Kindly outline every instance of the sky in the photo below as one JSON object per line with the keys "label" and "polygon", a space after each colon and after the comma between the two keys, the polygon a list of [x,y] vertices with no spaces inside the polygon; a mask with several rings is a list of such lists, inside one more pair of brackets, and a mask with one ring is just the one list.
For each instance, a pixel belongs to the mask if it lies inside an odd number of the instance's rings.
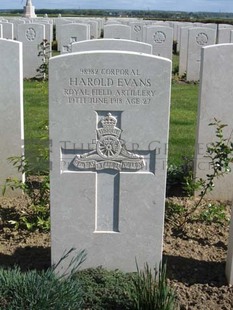
{"label": "sky", "polygon": [[[31,0],[36,9],[40,9],[44,8],[51,9],[121,9],[144,10],[156,10],[179,11],[183,11],[194,12],[198,11],[215,12],[233,12],[233,0],[97,0]],[[26,2],[26,0],[0,0],[0,9],[22,9]]]}

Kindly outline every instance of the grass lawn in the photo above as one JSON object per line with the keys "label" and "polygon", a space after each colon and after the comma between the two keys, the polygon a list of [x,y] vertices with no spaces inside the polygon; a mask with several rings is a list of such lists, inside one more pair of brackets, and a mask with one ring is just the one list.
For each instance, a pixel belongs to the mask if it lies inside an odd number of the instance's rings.
{"label": "grass lawn", "polygon": [[170,122],[169,145],[169,163],[177,164],[182,162],[184,157],[191,158],[194,154],[195,137],[197,118],[198,94],[198,85],[188,84],[180,84],[174,83],[172,86],[171,103]]}
{"label": "grass lawn", "polygon": [[25,118],[24,116],[25,138],[25,155],[27,160],[32,164],[33,162],[34,172],[39,173],[48,170],[48,160],[46,159],[48,156],[48,144],[49,140],[48,135],[48,82],[24,81],[24,110]]}
{"label": "grass lawn", "polygon": [[[172,86],[171,107],[170,129],[169,148],[169,164],[178,164],[182,162],[184,157],[191,158],[194,154],[194,150],[196,123],[198,96],[198,85],[173,82]],[[47,126],[48,122],[48,82],[24,81],[24,102],[25,124],[25,150],[26,158],[35,165],[35,172],[42,171],[48,169],[48,160],[43,159],[48,155],[48,130]],[[174,56],[173,68],[178,64],[178,56]]]}

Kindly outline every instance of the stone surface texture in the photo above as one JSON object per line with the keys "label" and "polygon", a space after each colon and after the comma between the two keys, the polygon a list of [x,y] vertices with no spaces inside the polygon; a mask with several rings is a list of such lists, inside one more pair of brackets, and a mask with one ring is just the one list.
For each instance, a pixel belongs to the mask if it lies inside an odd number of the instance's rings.
{"label": "stone surface texture", "polygon": [[187,75],[186,77],[187,81],[198,81],[200,78],[200,70],[201,52],[201,48],[206,46],[215,44],[216,42],[216,31],[210,28],[198,27],[194,28],[190,28],[189,30],[188,37],[187,70]]}
{"label": "stone surface texture", "polygon": [[[224,138],[230,138],[232,142],[233,122],[232,124],[233,106],[233,87],[233,44],[219,44],[212,46],[206,47],[202,49],[202,57],[201,76],[199,94],[198,118],[196,144],[195,161],[195,177],[206,179],[206,175],[212,171],[209,165],[209,158],[205,157],[208,144],[215,142],[218,140],[215,133],[216,127],[207,125],[213,123],[215,118],[228,126],[223,130]],[[233,176],[232,170],[230,173],[214,181],[215,186],[213,192],[212,190],[207,197],[219,200],[232,200]]]}
{"label": "stone surface texture", "polygon": [[[51,175],[51,208],[52,262],[58,262],[64,252],[74,247],[78,250],[86,249],[88,258],[81,268],[102,266],[108,269],[120,269],[124,271],[136,271],[135,258],[141,269],[146,261],[151,267],[158,265],[162,257],[162,248],[165,194],[166,168],[170,97],[171,61],[150,55],[129,52],[109,51],[93,51],[95,52],[76,53],[55,57],[50,60],[50,84],[49,88],[50,126],[50,138],[53,142],[51,157],[52,168]],[[114,127],[105,125],[108,117],[116,120]],[[67,267],[64,261],[63,268]]]}
{"label": "stone surface texture", "polygon": [[[1,135],[0,139],[1,143],[0,154],[0,187],[4,185],[7,178],[17,178],[22,179],[22,176],[7,158],[11,157],[22,156],[23,150],[23,141],[24,137],[23,122],[23,87],[22,64],[22,43],[4,39],[0,39],[0,71],[4,74],[4,78],[1,79],[0,88],[0,129]],[[7,195],[13,195],[14,191],[8,191]],[[0,194],[2,194],[2,188],[1,187]]]}
{"label": "stone surface texture", "polygon": [[152,54],[152,45],[141,42],[134,41],[130,40],[118,39],[100,39],[102,40],[96,39],[98,40],[90,40],[82,41],[75,43],[73,43],[71,48],[73,53],[74,52],[90,51],[95,50],[121,50],[137,52],[149,54]]}
{"label": "stone surface texture", "polygon": [[18,25],[18,40],[23,43],[23,74],[24,78],[33,78],[38,74],[37,70],[42,63],[42,58],[38,57],[39,49],[38,47],[42,42],[45,38],[45,26],[41,24],[35,24],[32,23],[28,24],[24,24]]}

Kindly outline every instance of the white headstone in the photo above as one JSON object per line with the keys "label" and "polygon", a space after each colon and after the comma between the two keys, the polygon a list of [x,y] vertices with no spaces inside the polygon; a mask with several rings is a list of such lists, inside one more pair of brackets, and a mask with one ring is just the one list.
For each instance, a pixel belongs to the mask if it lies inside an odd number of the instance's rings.
{"label": "white headstone", "polygon": [[99,39],[101,37],[103,30],[104,24],[104,20],[100,18],[96,19],[98,23],[98,33]]}
{"label": "white headstone", "polygon": [[97,50],[121,50],[137,52],[149,54],[152,54],[152,46],[149,44],[144,43],[130,40],[116,39],[99,39],[97,40],[90,40],[77,42],[72,44],[71,48],[72,52],[90,51]]}
{"label": "white headstone", "polygon": [[216,31],[217,31],[217,24],[213,23],[203,23],[202,26],[206,28],[212,29]]}
{"label": "white headstone", "polygon": [[56,29],[56,38],[58,51],[61,51],[61,30],[64,25],[72,24],[73,23],[72,21],[61,18],[57,18],[55,21]]}
{"label": "white headstone", "polygon": [[93,19],[79,18],[69,18],[68,20],[72,22],[72,23],[79,24],[85,24],[90,26],[90,39],[95,39],[99,38],[99,32],[98,25],[98,21]]}
{"label": "white headstone", "polygon": [[13,23],[4,22],[0,22],[0,25],[2,25],[2,36],[3,38],[13,40],[14,38],[14,28]]}
{"label": "white headstone", "polygon": [[90,25],[90,39],[97,39],[99,38],[99,34],[98,21],[94,20],[88,20],[87,23],[88,24]]}
{"label": "white headstone", "polygon": [[148,28],[147,26],[146,37],[146,43],[151,44],[153,48],[153,55],[164,57],[169,59],[172,60],[173,39],[173,29],[169,27],[157,26],[149,26]]}
{"label": "white headstone", "polygon": [[230,43],[231,31],[232,29],[233,31],[233,28],[219,28],[218,33],[218,42],[216,43],[221,44],[226,43]]}
{"label": "white headstone", "polygon": [[14,27],[14,40],[18,40],[18,26],[22,24],[25,24],[25,20],[21,19],[11,19],[10,22],[13,23]]}
{"label": "white headstone", "polygon": [[219,24],[218,27],[220,29],[226,28],[224,29],[228,28],[232,29],[233,26],[229,24]]}
{"label": "white headstone", "polygon": [[231,30],[230,33],[230,43],[233,43],[233,30]]}
{"label": "white headstone", "polygon": [[[7,178],[17,178],[22,179],[22,175],[17,170],[8,160],[9,157],[21,157],[23,154],[23,141],[24,137],[23,120],[23,86],[22,63],[22,43],[10,40],[0,39],[0,71],[2,72],[3,76],[0,81],[0,129],[1,135],[0,139],[1,143],[0,154],[0,196],[2,192],[2,186],[4,185]],[[12,191],[8,191],[9,195],[15,193]]]}
{"label": "white headstone", "polygon": [[166,155],[157,150],[167,144],[168,138],[171,70],[171,61],[154,56],[130,52],[94,51],[95,52],[75,53],[54,57],[50,61],[49,105],[50,109],[50,138],[53,142],[53,149],[51,153],[52,168],[51,173],[51,220],[52,242],[52,262],[58,262],[64,251],[73,247],[87,250],[87,259],[81,268],[101,266],[110,269],[120,269],[124,271],[136,271],[135,257],[141,269],[146,261],[151,266],[158,265],[162,257],[162,248],[164,213],[166,169]]}
{"label": "white headstone", "polygon": [[131,28],[131,40],[142,42],[143,42],[143,23],[141,22],[132,22],[129,24]]}
{"label": "white headstone", "polygon": [[187,69],[187,65],[188,49],[188,33],[189,27],[182,27],[180,30],[180,43],[179,60],[179,76],[180,76],[184,75]]}
{"label": "white headstone", "polygon": [[85,40],[89,40],[90,38],[90,25],[86,24],[80,24],[72,23],[74,24],[63,25],[61,28],[60,38],[61,50],[61,54],[67,53],[71,52],[71,47],[72,43]]}
{"label": "white headstone", "polygon": [[191,23],[185,22],[187,23],[180,23],[177,28],[177,38],[176,51],[179,52],[180,52],[181,40],[181,30],[183,27],[187,27],[192,28],[192,26],[193,28],[192,23]]}
{"label": "white headstone", "polygon": [[[232,114],[233,116],[233,87],[233,44],[216,45],[202,48],[202,58],[201,77],[199,93],[199,102],[198,121],[196,143],[195,166],[195,177],[198,178],[206,179],[206,175],[211,173],[211,168],[209,164],[209,158],[205,157],[207,145],[217,140],[215,132],[215,127],[207,125],[213,122],[215,117],[227,126],[224,131],[224,137],[229,138],[233,131]],[[218,179],[214,180],[215,188],[208,194],[208,198],[220,200],[232,200],[233,176],[233,170],[232,172]]]}
{"label": "white headstone", "polygon": [[22,24],[18,26],[18,40],[23,43],[23,72],[24,78],[31,78],[35,77],[38,73],[37,74],[37,70],[42,63],[42,61],[41,57],[38,57],[39,50],[39,46],[45,38],[45,26],[40,24]]}
{"label": "white headstone", "polygon": [[104,28],[104,38],[125,39],[130,40],[131,38],[131,27],[130,27],[126,25],[114,24],[112,25],[105,25]]}
{"label": "white headstone", "polygon": [[45,38],[48,42],[52,43],[53,39],[53,24],[48,22],[49,21],[44,21],[36,20],[35,23],[43,24],[45,27]]}
{"label": "white headstone", "polygon": [[228,247],[227,257],[226,266],[226,275],[229,285],[233,285],[233,208],[232,206],[231,215],[231,221],[229,234]]}
{"label": "white headstone", "polygon": [[187,68],[187,75],[186,77],[187,81],[196,81],[200,79],[200,68],[201,52],[201,48],[205,46],[212,45],[216,43],[216,31],[210,28],[206,28],[202,27],[204,28],[191,28],[189,29],[188,38],[188,47]]}

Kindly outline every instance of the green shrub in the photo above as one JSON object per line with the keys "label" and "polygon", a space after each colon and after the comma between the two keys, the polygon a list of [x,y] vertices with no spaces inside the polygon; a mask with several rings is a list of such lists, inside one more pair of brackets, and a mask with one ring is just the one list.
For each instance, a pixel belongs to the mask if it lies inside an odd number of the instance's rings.
{"label": "green shrub", "polygon": [[134,301],[134,305],[133,310],[173,310],[177,309],[177,305],[175,293],[173,291],[168,285],[166,278],[166,265],[160,265],[158,272],[155,268],[153,273],[148,264],[145,264],[144,270],[139,270],[137,265],[137,275],[134,279],[134,291],[132,292],[132,296]]}
{"label": "green shrub", "polygon": [[92,268],[80,271],[76,275],[81,284],[84,291],[84,309],[100,310],[104,309],[113,310],[117,309],[122,310],[132,309],[133,304],[130,298],[130,292],[133,286],[132,278],[132,274],[125,274],[118,270],[112,271],[108,271],[100,267],[93,269]]}
{"label": "green shrub", "polygon": [[76,275],[81,284],[84,291],[84,309],[100,310],[104,309],[113,310],[172,310],[176,309],[176,305],[175,294],[168,286],[166,278],[166,267],[161,267],[158,272],[152,273],[147,264],[146,263],[144,271],[139,271],[137,266],[137,273],[129,273],[125,274],[118,270],[112,271],[108,271],[100,267],[94,269],[90,269],[79,271]]}
{"label": "green shrub", "polygon": [[200,214],[199,219],[206,223],[215,223],[222,224],[229,221],[228,217],[227,216],[226,207],[225,205],[220,203],[221,204],[213,203],[208,203],[203,209]]}
{"label": "green shrub", "polygon": [[48,74],[49,60],[51,56],[52,53],[50,43],[45,38],[38,46],[39,51],[38,56],[39,57],[40,57],[42,62],[38,69],[36,70],[38,73],[36,77],[36,79],[41,80],[48,80]]}
{"label": "green shrub", "polygon": [[[46,176],[28,177],[25,182],[16,178],[8,178],[5,183],[2,190],[2,194],[4,195],[8,187],[13,190],[20,189],[25,194],[26,194],[28,198],[26,206],[21,208],[19,211],[18,217],[13,219],[9,219],[9,223],[13,225],[16,229],[20,228],[30,230],[28,231],[33,231],[38,229],[40,231],[50,231],[50,220],[49,195],[50,191],[49,176],[45,175]],[[24,157],[13,157],[8,159],[18,170],[27,175],[32,175],[32,171],[30,165]]]}
{"label": "green shrub", "polygon": [[[74,270],[68,275],[57,276],[54,268],[52,267],[45,271],[39,272],[35,270],[22,273],[18,267],[11,270],[0,269],[0,309],[5,310],[66,310],[64,309],[75,310],[82,309],[83,294],[81,286],[79,281],[73,277]],[[75,271],[83,261],[85,256],[83,251],[76,256],[74,267]],[[68,254],[70,254],[70,250]]]}

